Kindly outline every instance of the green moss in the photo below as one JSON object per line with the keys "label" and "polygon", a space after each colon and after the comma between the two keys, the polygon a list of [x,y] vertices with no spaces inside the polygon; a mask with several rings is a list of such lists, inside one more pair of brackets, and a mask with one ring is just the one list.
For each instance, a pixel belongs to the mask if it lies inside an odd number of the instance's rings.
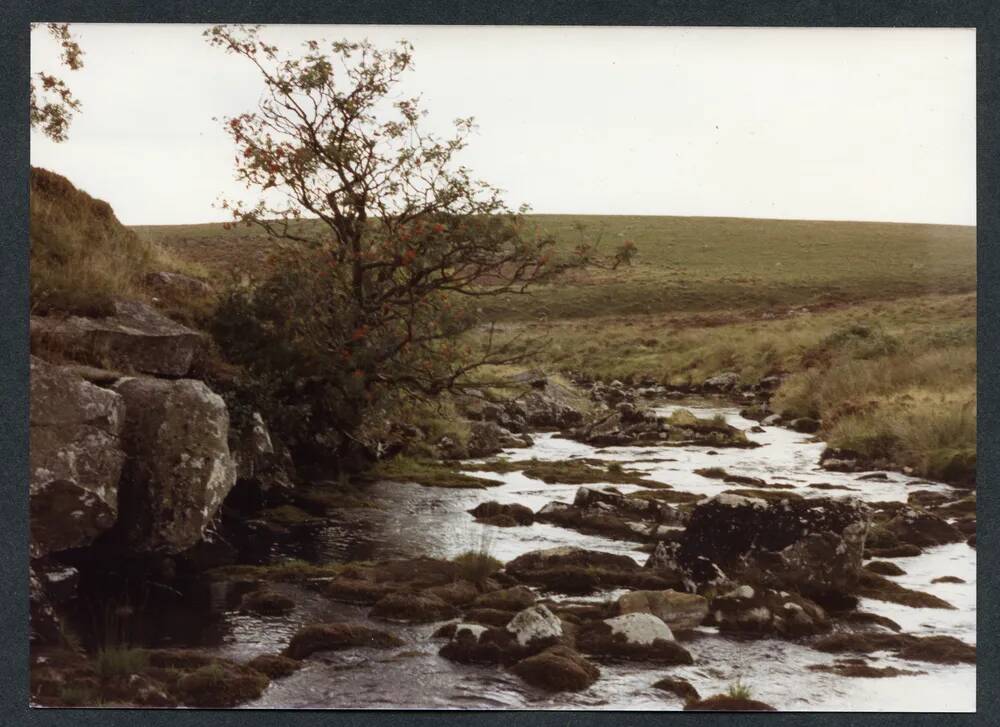
{"label": "green moss", "polygon": [[100,694],[94,689],[84,686],[65,685],[59,691],[58,700],[63,706],[72,707],[97,706],[101,704]]}
{"label": "green moss", "polygon": [[604,483],[615,484],[639,484],[654,487],[656,483],[646,479],[647,475],[642,472],[626,470],[618,463],[606,463],[599,460],[570,460],[548,461],[533,459],[524,461],[496,460],[480,464],[465,466],[469,469],[504,473],[519,471],[528,477],[542,481],[548,484],[566,484],[575,485]]}
{"label": "green moss", "polygon": [[275,564],[259,565],[232,565],[211,569],[205,573],[211,580],[252,580],[286,582],[301,582],[313,579],[334,577],[351,564],[314,564],[303,561],[295,560]]}
{"label": "green moss", "polygon": [[124,647],[106,647],[99,651],[96,658],[96,669],[101,681],[107,681],[119,677],[126,677],[143,671],[149,663],[149,658],[146,650]]}
{"label": "green moss", "polygon": [[280,525],[291,526],[300,526],[317,525],[322,524],[323,519],[309,514],[300,508],[293,505],[284,505],[274,508],[266,509],[261,512],[261,518]]}
{"label": "green moss", "polygon": [[696,502],[704,497],[693,493],[677,491],[667,488],[662,489],[648,490],[642,490],[626,495],[631,498],[646,500],[654,500],[674,504],[684,504]]}
{"label": "green moss", "polygon": [[202,667],[180,679],[175,688],[176,695],[188,706],[201,707],[232,707],[260,696],[269,683],[267,676],[248,667],[218,662]]}
{"label": "green moss", "polygon": [[378,463],[369,476],[371,477],[403,482],[408,482],[431,487],[479,489],[501,485],[500,481],[463,474],[456,467],[433,461],[416,459],[404,456]]}

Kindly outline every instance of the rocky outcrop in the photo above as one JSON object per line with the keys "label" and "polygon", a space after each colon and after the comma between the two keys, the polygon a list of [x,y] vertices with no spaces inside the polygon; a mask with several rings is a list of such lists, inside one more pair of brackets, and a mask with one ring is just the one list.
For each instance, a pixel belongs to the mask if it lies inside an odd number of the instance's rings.
{"label": "rocky outcrop", "polygon": [[724,712],[747,711],[776,711],[775,708],[761,701],[721,694],[685,704],[685,711],[720,711]]}
{"label": "rocky outcrop", "polygon": [[353,648],[391,648],[404,644],[399,638],[386,632],[352,623],[329,623],[305,626],[295,633],[285,651],[285,655],[294,659],[302,659],[316,652],[348,649]]}
{"label": "rocky outcrop", "polygon": [[371,612],[371,616],[385,620],[412,623],[423,623],[446,620],[457,615],[457,609],[439,596],[429,593],[399,591],[384,596],[376,602]]}
{"label": "rocky outcrop", "polygon": [[894,517],[884,524],[884,528],[901,543],[924,547],[964,541],[966,537],[955,527],[942,518],[918,508],[906,507],[898,512]]}
{"label": "rocky outcrop", "polygon": [[568,432],[565,436],[594,446],[659,445],[695,445],[699,446],[749,448],[760,446],[747,438],[744,432],[720,419],[700,419],[686,410],[677,410],[668,417],[659,416],[651,409],[639,407],[628,402],[621,402],[610,413],[605,410],[594,415],[582,425]]}
{"label": "rocky outcrop", "polygon": [[257,412],[253,412],[248,422],[241,427],[231,426],[229,434],[229,448],[235,462],[238,482],[251,486],[248,497],[252,491],[254,499],[262,504],[269,491],[287,491],[295,487],[292,478],[295,469],[289,449],[273,438],[262,416]]}
{"label": "rocky outcrop", "polygon": [[764,636],[781,636],[796,637],[816,634],[829,630],[829,621],[825,612],[820,606],[798,595],[764,588],[743,585],[711,600],[711,621],[723,632],[734,632]]}
{"label": "rocky outcrop", "polygon": [[585,653],[600,657],[647,661],[663,664],[692,664],[693,659],[690,653],[676,641],[669,627],[660,619],[650,613],[629,613],[617,617],[583,625],[577,638],[578,647]]}
{"label": "rocky outcrop", "polygon": [[36,557],[55,551],[87,545],[114,524],[118,510],[118,484],[125,458],[120,439],[125,416],[123,399],[116,393],[91,384],[71,372],[33,357],[30,370],[30,472],[29,483],[31,523],[31,553]]}
{"label": "rocky outcrop", "polygon": [[503,665],[509,666],[559,643],[565,638],[561,620],[543,605],[535,605],[518,612],[505,627],[490,627],[462,622],[456,626],[451,639],[438,653],[445,658],[459,663]]}
{"label": "rocky outcrop", "polygon": [[547,504],[536,514],[535,519],[584,532],[600,534],[609,537],[640,542],[654,542],[675,537],[679,533],[683,515],[668,504],[651,499],[628,498],[614,487],[580,487],[576,493],[573,504],[554,501]]}
{"label": "rocky outcrop", "polygon": [[524,659],[513,666],[512,671],[531,685],[550,691],[579,691],[587,688],[597,680],[600,674],[599,669],[579,653],[563,645],[558,645],[549,648],[536,655]]}
{"label": "rocky outcrop", "polygon": [[136,551],[178,553],[198,542],[236,479],[236,467],[228,446],[228,414],[225,402],[202,382],[184,379],[175,381],[145,378],[128,378],[117,383],[114,388],[124,401],[126,409],[123,443],[127,459],[120,490],[120,524],[125,541]]}
{"label": "rocky outcrop", "polygon": [[584,419],[582,397],[575,391],[537,372],[530,372],[523,378],[531,387],[530,391],[518,397],[508,404],[508,415],[515,420],[522,419],[529,425],[536,428],[565,429],[579,425]]}
{"label": "rocky outcrop", "polygon": [[621,596],[618,601],[618,609],[621,614],[634,613],[649,613],[663,620],[672,631],[680,631],[689,630],[699,626],[708,614],[709,610],[708,602],[704,597],[668,589],[663,591],[632,591]]}
{"label": "rocky outcrop", "polygon": [[551,591],[569,594],[587,594],[598,590],[619,587],[624,587],[653,590],[670,588],[679,585],[679,580],[669,575],[642,568],[633,559],[626,556],[569,547],[557,547],[527,553],[507,563],[504,571],[513,577],[528,583],[539,585]]}
{"label": "rocky outcrop", "polygon": [[714,392],[723,393],[730,392],[738,388],[741,383],[741,377],[736,372],[724,372],[708,378],[702,383],[702,390],[708,392]]}
{"label": "rocky outcrop", "polygon": [[525,586],[515,586],[510,588],[502,589],[479,595],[472,604],[479,608],[486,608],[510,611],[521,611],[534,605],[536,600],[535,593]]}
{"label": "rocky outcrop", "polygon": [[47,349],[56,348],[72,359],[134,373],[179,377],[187,375],[192,365],[205,351],[208,339],[205,335],[179,324],[146,305],[135,301],[117,301],[114,305],[114,315],[102,318],[88,318],[76,316],[63,319],[32,317],[31,322],[32,346]]}
{"label": "rocky outcrop", "polygon": [[677,552],[678,563],[700,581],[695,571],[703,571],[707,560],[731,578],[754,584],[820,596],[849,592],[858,580],[870,517],[870,509],[858,500],[818,498],[772,502],[738,495],[722,494],[703,501],[694,508]]}
{"label": "rocky outcrop", "polygon": [[470,434],[467,445],[467,455],[472,458],[486,457],[498,453],[507,448],[523,448],[531,445],[531,439],[525,435],[517,435],[497,423],[490,421],[484,422],[471,422],[470,427]]}
{"label": "rocky outcrop", "polygon": [[502,504],[495,501],[487,501],[468,511],[475,517],[478,522],[505,527],[521,525],[529,525],[533,523],[535,518],[533,511],[526,506],[518,504]]}

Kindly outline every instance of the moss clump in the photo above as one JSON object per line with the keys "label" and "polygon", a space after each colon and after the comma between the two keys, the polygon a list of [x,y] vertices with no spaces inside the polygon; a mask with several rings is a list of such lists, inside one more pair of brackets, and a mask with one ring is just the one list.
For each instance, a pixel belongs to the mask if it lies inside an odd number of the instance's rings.
{"label": "moss clump", "polygon": [[175,688],[176,695],[188,706],[213,708],[232,707],[260,696],[270,681],[267,676],[247,666],[218,662],[201,667],[180,679]]}
{"label": "moss clump", "polygon": [[240,611],[246,613],[253,613],[263,615],[285,615],[294,610],[296,604],[293,600],[283,595],[266,590],[258,590],[244,595],[241,600]]}
{"label": "moss clump", "polygon": [[253,580],[283,582],[301,582],[310,580],[334,577],[351,564],[314,564],[299,560],[293,560],[279,563],[262,565],[232,565],[215,568],[205,572],[210,579],[219,581],[226,580]]}
{"label": "moss clump", "polygon": [[401,456],[378,464],[368,476],[372,477],[402,482],[408,482],[431,487],[479,489],[501,485],[500,481],[468,475],[458,471],[457,466],[451,466],[437,462]]}
{"label": "moss clump", "polygon": [[891,602],[916,608],[933,608],[954,610],[954,606],[938,597],[924,592],[908,589],[875,573],[862,569],[855,591],[856,595],[883,601]]}
{"label": "moss clump", "polygon": [[606,463],[599,460],[572,460],[546,461],[533,459],[525,461],[496,460],[467,467],[474,470],[505,473],[519,471],[528,477],[542,481],[548,484],[563,484],[576,485],[606,483],[611,484],[639,484],[647,486],[656,486],[655,482],[648,480],[645,473],[625,469],[618,463]]}
{"label": "moss clump", "polygon": [[696,502],[704,498],[703,496],[692,493],[672,490],[664,487],[664,489],[646,490],[642,490],[626,495],[631,498],[646,500],[654,500],[664,502],[671,504],[687,504]]}
{"label": "moss clump", "polygon": [[762,702],[746,698],[734,697],[728,694],[720,694],[695,702],[688,703],[685,707],[685,711],[776,711],[774,707]]}
{"label": "moss clump", "polygon": [[276,524],[291,527],[302,527],[319,526],[324,522],[323,518],[317,517],[293,505],[282,505],[278,507],[266,509],[261,512],[261,516],[263,519]]}
{"label": "moss clump", "polygon": [[145,650],[125,647],[106,647],[98,652],[96,659],[96,666],[98,675],[103,682],[119,677],[125,677],[142,672],[149,663],[149,656]]}
{"label": "moss clump", "polygon": [[303,666],[300,662],[294,659],[276,654],[264,654],[256,657],[249,662],[248,666],[272,679],[282,678],[290,675]]}

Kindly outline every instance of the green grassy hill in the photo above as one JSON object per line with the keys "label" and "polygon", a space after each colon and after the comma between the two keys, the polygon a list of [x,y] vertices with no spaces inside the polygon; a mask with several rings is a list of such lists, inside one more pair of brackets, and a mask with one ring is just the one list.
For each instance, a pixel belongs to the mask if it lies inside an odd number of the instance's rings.
{"label": "green grassy hill", "polygon": [[[496,318],[515,320],[546,316],[556,319],[643,313],[753,309],[833,304],[934,293],[968,292],[975,289],[976,235],[975,227],[884,223],[775,220],[733,218],[626,216],[532,215],[528,219],[541,233],[554,235],[564,255],[582,241],[595,241],[608,250],[630,238],[639,250],[631,269],[576,274],[555,285],[493,303],[489,311]],[[166,246],[179,255],[228,274],[235,268],[252,269],[270,245],[266,237],[245,228],[223,229],[221,224],[134,227],[139,234]]]}

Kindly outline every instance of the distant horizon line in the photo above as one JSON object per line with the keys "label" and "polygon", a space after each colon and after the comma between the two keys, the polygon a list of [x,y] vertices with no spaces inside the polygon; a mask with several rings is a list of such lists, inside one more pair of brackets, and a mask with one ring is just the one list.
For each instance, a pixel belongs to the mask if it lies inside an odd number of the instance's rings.
{"label": "distant horizon line", "polygon": [[[759,217],[742,215],[672,214],[590,213],[562,212],[543,212],[531,211],[525,214],[526,217],[618,217],[695,219],[718,220],[743,220],[785,222],[841,223],[850,224],[913,225],[936,227],[956,227],[977,228],[977,223],[933,222],[916,221],[836,218],[772,217]],[[170,227],[224,225],[232,220],[217,220],[219,221],[166,223],[121,223],[127,227]],[[318,217],[302,217],[303,221],[318,220]]]}

